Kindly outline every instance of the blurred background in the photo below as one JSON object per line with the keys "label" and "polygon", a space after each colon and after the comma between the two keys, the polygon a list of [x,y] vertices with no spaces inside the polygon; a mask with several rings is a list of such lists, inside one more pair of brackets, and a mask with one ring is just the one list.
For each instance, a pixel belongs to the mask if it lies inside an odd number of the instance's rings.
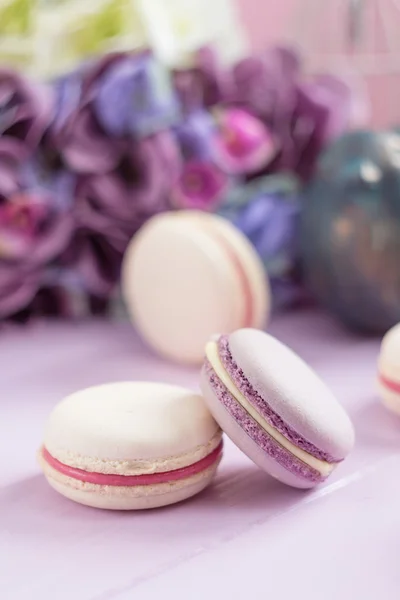
{"label": "blurred background", "polygon": [[382,334],[400,319],[400,55],[399,50],[400,2],[389,0],[135,0],[0,0],[0,320],[25,324],[39,316],[75,319],[95,315],[126,318],[119,285],[121,264],[128,243],[144,223],[161,211],[199,209],[223,216],[248,237],[261,257],[272,289],[274,312],[321,305],[352,330]]}

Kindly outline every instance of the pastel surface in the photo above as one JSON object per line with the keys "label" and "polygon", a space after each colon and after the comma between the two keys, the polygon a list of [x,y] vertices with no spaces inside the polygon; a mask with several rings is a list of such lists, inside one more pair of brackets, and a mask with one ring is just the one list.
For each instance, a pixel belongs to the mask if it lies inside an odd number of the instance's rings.
{"label": "pastel surface", "polygon": [[38,323],[28,329],[6,328],[0,337],[1,369],[2,476],[1,503],[2,510],[1,587],[3,600],[90,600],[152,600],[164,598],[167,590],[174,590],[175,600],[192,600],[211,598],[216,590],[232,600],[260,596],[260,589],[280,600],[306,599],[311,600],[378,600],[398,600],[399,588],[398,547],[400,480],[396,475],[400,459],[399,420],[382,407],[373,389],[380,342],[374,338],[348,333],[324,312],[296,311],[275,316],[269,331],[299,352],[332,388],[354,420],[357,437],[356,449],[323,485],[305,494],[280,484],[259,469],[227,438],[223,458],[212,487],[188,502],[155,512],[124,514],[85,509],[50,490],[34,458],[43,430],[43,420],[58,400],[75,389],[117,379],[161,379],[196,389],[198,384],[198,370],[161,364],[123,323],[94,320],[74,326],[67,322]]}

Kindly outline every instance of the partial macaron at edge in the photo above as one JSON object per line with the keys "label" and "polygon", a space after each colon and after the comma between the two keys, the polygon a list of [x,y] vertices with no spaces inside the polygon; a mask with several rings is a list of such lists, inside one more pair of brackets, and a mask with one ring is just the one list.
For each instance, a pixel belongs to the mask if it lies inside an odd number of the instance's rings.
{"label": "partial macaron at edge", "polygon": [[[400,386],[394,382],[388,380],[378,375],[377,382],[377,386],[380,393],[381,400],[385,407],[393,413],[400,416]],[[396,385],[391,385],[394,383]]]}
{"label": "partial macaron at edge", "polygon": [[391,378],[387,377],[381,372],[378,375],[379,382],[382,386],[395,393],[400,394],[400,381],[397,381]]}

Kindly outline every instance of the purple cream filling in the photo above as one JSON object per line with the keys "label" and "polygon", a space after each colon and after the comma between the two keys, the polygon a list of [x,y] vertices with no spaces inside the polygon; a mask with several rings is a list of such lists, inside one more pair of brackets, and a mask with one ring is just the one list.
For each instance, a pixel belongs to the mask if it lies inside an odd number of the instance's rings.
{"label": "purple cream filling", "polygon": [[215,372],[211,364],[206,359],[205,364],[206,372],[211,386],[218,399],[223,405],[238,424],[245,432],[257,445],[280,465],[294,475],[313,482],[318,483],[324,481],[325,477],[316,470],[299,460],[277,442],[267,433],[257,423],[237,401],[221,381]]}
{"label": "purple cream filling", "polygon": [[265,401],[252,386],[242,371],[235,362],[230,351],[228,337],[226,336],[221,336],[218,342],[218,349],[220,358],[227,372],[237,387],[243,395],[254,407],[261,416],[273,427],[296,446],[316,458],[331,463],[338,463],[343,459],[337,459],[328,453],[320,450],[313,444],[300,435],[287,424],[282,419]]}

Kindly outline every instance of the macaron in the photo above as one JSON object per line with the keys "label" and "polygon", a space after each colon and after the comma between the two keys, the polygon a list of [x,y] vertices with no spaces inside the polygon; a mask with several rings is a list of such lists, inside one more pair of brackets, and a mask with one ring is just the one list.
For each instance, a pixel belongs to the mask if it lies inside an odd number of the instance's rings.
{"label": "macaron", "polygon": [[158,215],[148,221],[133,239],[126,252],[122,268],[122,291],[128,312],[142,338],[159,354],[179,363],[201,364],[204,356],[204,347],[209,337],[215,332],[228,333],[242,327],[260,327],[266,324],[270,307],[270,291],[266,273],[261,261],[252,245],[242,233],[228,221],[216,215],[193,210],[184,210]]}
{"label": "macaron", "polygon": [[378,389],[383,403],[389,410],[400,415],[400,324],[397,324],[388,331],[383,338],[381,345],[380,353],[378,361]]}
{"label": "macaron", "polygon": [[201,396],[183,388],[156,383],[120,382],[85,389],[68,396],[55,407],[49,418],[45,432],[43,445],[39,452],[39,462],[50,485],[61,494],[79,503],[98,508],[124,510],[155,508],[182,501],[200,492],[211,482],[222,456],[222,433],[206,406]]}
{"label": "macaron", "polygon": [[201,387],[206,401],[213,415],[224,431],[240,449],[262,469],[283,483],[299,488],[311,488],[326,480],[354,445],[354,430],[349,417],[328,388],[305,362],[285,345],[266,333],[247,328],[211,340],[206,347],[206,357],[201,374]]}

